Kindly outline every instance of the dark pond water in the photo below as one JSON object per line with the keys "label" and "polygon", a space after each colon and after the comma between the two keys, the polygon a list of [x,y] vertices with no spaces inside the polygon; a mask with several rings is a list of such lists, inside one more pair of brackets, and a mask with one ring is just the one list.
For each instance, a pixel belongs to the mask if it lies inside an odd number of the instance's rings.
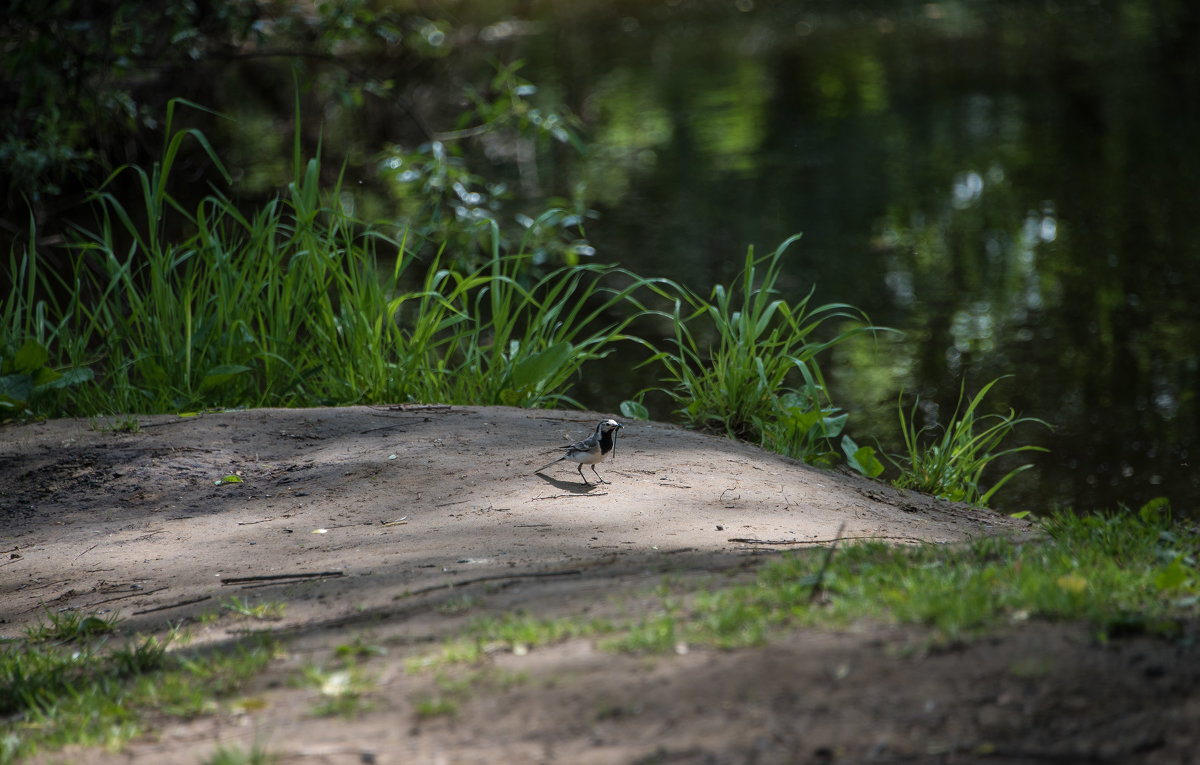
{"label": "dark pond water", "polygon": [[991,404],[1052,422],[1054,431],[1028,426],[1017,437],[1050,449],[996,500],[1005,509],[1062,505],[1083,509],[1137,506],[1154,496],[1169,496],[1179,511],[1193,513],[1200,493],[1196,462],[1200,353],[1200,28],[1193,12],[1168,13],[1157,3],[1038,3],[842,4],[744,2],[672,11],[669,5],[626,9],[630,14],[559,16],[542,42],[530,41],[528,75],[576,96],[599,146],[585,166],[604,215],[589,231],[602,259],[622,260],[640,272],[667,275],[702,289],[729,278],[750,243],[766,253],[793,232],[804,232],[786,267],[797,296],[815,283],[817,302],[847,301],[904,335],[839,349],[824,365],[858,441],[899,445],[895,400],[902,389],[952,412],[962,379],[971,390],[1000,375],[1013,375],[995,387]]}
{"label": "dark pond water", "polygon": [[[582,117],[592,148],[586,157],[559,151],[549,176],[560,189],[583,181],[600,216],[587,230],[600,260],[679,280],[702,292],[735,274],[750,243],[763,254],[797,231],[805,235],[787,257],[787,289],[797,298],[816,286],[816,302],[849,302],[901,334],[841,347],[823,362],[838,405],[851,413],[850,430],[859,442],[898,448],[897,395],[918,395],[945,419],[964,379],[969,392],[1002,374],[989,406],[1051,421],[1054,431],[1028,426],[1016,438],[1049,449],[995,501],[1002,509],[1113,508],[1167,495],[1179,512],[1194,513],[1200,494],[1197,393],[1200,367],[1200,26],[1186,3],[1119,2],[771,3],[749,1],[696,3],[532,4],[523,21],[479,37],[482,54],[527,61],[522,73]],[[611,409],[645,382],[622,370],[577,395],[598,408]],[[483,28],[497,19],[459,20]]]}

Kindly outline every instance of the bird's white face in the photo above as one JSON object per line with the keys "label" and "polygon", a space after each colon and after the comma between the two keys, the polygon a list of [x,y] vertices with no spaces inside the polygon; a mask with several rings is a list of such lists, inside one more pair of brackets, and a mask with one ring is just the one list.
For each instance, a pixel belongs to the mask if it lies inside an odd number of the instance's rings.
{"label": "bird's white face", "polygon": [[607,419],[602,423],[604,431],[609,431],[623,427],[623,425],[611,419]]}

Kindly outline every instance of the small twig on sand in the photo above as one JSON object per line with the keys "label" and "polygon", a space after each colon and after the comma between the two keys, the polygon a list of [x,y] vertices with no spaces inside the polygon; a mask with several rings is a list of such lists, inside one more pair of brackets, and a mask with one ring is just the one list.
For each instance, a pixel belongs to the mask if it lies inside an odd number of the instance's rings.
{"label": "small twig on sand", "polygon": [[591,497],[606,496],[608,492],[601,492],[595,493],[587,492],[585,493],[580,493],[560,494],[544,496],[533,497],[532,501],[549,499],[564,498]]}
{"label": "small twig on sand", "polygon": [[212,599],[212,595],[205,595],[203,596],[175,603],[168,604],[148,609],[133,612],[133,615],[142,615],[170,609],[176,608],[201,602]]}
{"label": "small twig on sand", "polygon": [[274,516],[254,521],[240,521],[236,524],[240,526],[245,525],[252,525],[274,520]]}
{"label": "small twig on sand", "polygon": [[825,576],[829,567],[837,545],[837,541],[840,539],[845,527],[845,522],[841,523],[833,541],[828,548],[826,554],[816,578],[809,596],[809,601],[812,602],[818,598],[823,590],[823,584]]}
{"label": "small twig on sand", "polygon": [[168,589],[166,586],[151,590],[139,590],[101,600],[75,606],[75,608],[88,608],[132,597],[142,597]]}
{"label": "small twig on sand", "polygon": [[255,582],[297,579],[308,579],[332,577],[341,577],[345,573],[341,571],[327,571],[325,572],[307,572],[286,574],[268,575],[262,575],[242,577],[235,577],[227,578],[222,580],[222,585],[228,585]]}
{"label": "small twig on sand", "polygon": [[92,545],[77,555],[73,560],[73,562],[78,560],[83,555],[90,551],[94,549],[98,546],[98,543]]}

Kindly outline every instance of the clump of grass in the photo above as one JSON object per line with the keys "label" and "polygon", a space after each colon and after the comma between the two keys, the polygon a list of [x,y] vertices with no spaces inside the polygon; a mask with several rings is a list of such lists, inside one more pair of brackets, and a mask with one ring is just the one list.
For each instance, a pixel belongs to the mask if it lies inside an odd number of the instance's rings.
{"label": "clump of grass", "polygon": [[279,762],[279,757],[271,753],[261,744],[256,742],[247,753],[240,748],[219,746],[212,756],[203,761],[203,765],[274,765]]}
{"label": "clump of grass", "polygon": [[961,501],[985,507],[994,494],[1014,476],[1032,467],[1027,463],[1008,472],[984,492],[980,486],[983,473],[996,460],[1019,452],[1048,450],[1034,445],[1023,445],[994,452],[1017,426],[1024,423],[1035,423],[1049,427],[1045,421],[1031,417],[1017,417],[1012,410],[1005,414],[979,414],[980,406],[988,393],[1001,377],[986,384],[962,409],[966,386],[964,382],[950,423],[944,427],[940,438],[928,443],[922,436],[925,432],[936,430],[937,425],[918,430],[916,425],[917,401],[907,417],[901,406],[899,414],[906,453],[896,458],[889,457],[902,474],[893,482],[899,488],[911,488],[953,501]]}
{"label": "clump of grass", "polygon": [[523,612],[507,613],[501,617],[486,617],[473,620],[460,636],[447,640],[438,651],[410,659],[406,664],[407,672],[415,673],[428,669],[463,663],[476,663],[494,651],[507,651],[522,654],[539,647],[578,637],[587,637],[609,633],[615,626],[604,620],[576,618],[538,619]]}
{"label": "clump of grass", "polygon": [[[293,159],[294,175],[286,194],[248,215],[216,189],[190,210],[172,195],[172,171],[185,141],[195,141],[223,173],[221,163],[200,131],[171,129],[176,101],[170,102],[162,160],[150,169],[122,166],[93,197],[98,222],[72,242],[72,273],[63,280],[38,270],[32,253],[25,258],[23,289],[15,288],[0,317],[0,405],[19,413],[36,403],[41,413],[166,412],[217,406],[292,406],[409,400],[528,406],[576,404],[565,392],[584,364],[606,356],[632,320],[645,311],[635,294],[656,284],[621,269],[594,264],[562,267],[534,279],[532,239],[506,252],[498,226],[491,222],[490,257],[474,271],[418,261],[405,243],[355,219],[342,204],[342,187],[321,188],[320,156],[304,160],[297,137]],[[141,192],[138,211],[128,207],[110,190],[114,179],[130,175]],[[70,295],[65,305],[34,301],[37,291]]]}
{"label": "clump of grass", "polygon": [[372,676],[351,656],[340,654],[340,660],[333,668],[309,667],[304,670],[304,682],[318,691],[322,700],[313,708],[313,714],[323,717],[339,716],[348,720],[363,712],[369,711],[373,706],[371,695],[377,685],[377,679]]}
{"label": "clump of grass", "polygon": [[[829,463],[835,458],[831,440],[841,434],[848,417],[832,404],[817,359],[819,353],[853,336],[872,329],[861,311],[844,304],[810,305],[812,292],[795,303],[778,297],[783,254],[799,235],[786,239],[772,254],[758,259],[750,247],[737,283],[728,287],[718,284],[707,299],[679,287],[682,297],[675,301],[673,315],[675,335],[672,349],[655,354],[647,363],[658,363],[664,368],[664,392],[680,406],[677,411],[689,425],[750,441],[810,462]],[[843,328],[828,339],[819,339],[822,325],[843,320]]]}
{"label": "clump of grass", "polygon": [[115,645],[116,620],[87,616],[50,619],[30,629],[23,640],[0,646],[0,716],[6,719],[7,731],[0,743],[0,763],[6,765],[40,751],[51,751],[70,744],[116,746],[142,732],[144,716],[164,714],[183,718],[214,711],[218,702],[235,694],[252,675],[267,665],[275,656],[276,646],[268,637],[238,644],[226,650],[186,654],[168,651],[175,637],[133,636],[120,645]]}
{"label": "clump of grass", "polygon": [[282,619],[287,605],[280,601],[274,601],[255,603],[237,596],[233,596],[228,598],[221,603],[221,608],[243,618],[253,619],[260,621],[277,621]]}

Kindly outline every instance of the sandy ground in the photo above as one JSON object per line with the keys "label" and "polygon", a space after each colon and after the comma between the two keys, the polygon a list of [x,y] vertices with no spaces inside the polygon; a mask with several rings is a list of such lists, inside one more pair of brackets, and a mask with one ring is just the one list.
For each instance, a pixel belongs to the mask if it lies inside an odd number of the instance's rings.
{"label": "sandy ground", "polygon": [[[587,487],[567,462],[535,475],[556,446],[587,436],[603,414],[471,407],[350,408],[141,417],[138,433],[114,432],[109,421],[62,420],[0,429],[0,636],[15,636],[47,611],[119,612],[124,626],[146,632],[184,624],[196,645],[230,641],[264,624],[235,619],[223,603],[282,604],[283,617],[267,626],[287,640],[288,655],[255,684],[253,700],[189,722],[169,721],[117,752],[66,752],[44,762],[202,763],[220,743],[248,749],[257,739],[286,762],[373,763],[928,762],[1197,762],[1200,746],[1200,662],[1193,648],[1138,637],[1102,646],[1078,626],[1026,624],[985,643],[933,650],[918,631],[866,625],[847,632],[798,631],[757,650],[694,649],[658,658],[613,654],[582,638],[527,652],[496,651],[484,666],[407,673],[402,658],[427,651],[480,616],[514,613],[619,618],[652,610],[663,581],[698,586],[750,577],[760,562],[786,549],[825,545],[835,538],[950,543],[994,533],[1029,533],[1029,524],[834,472],[821,471],[752,447],[658,423],[631,423],[619,433],[615,460],[598,467],[607,484]],[[355,641],[385,647],[389,654],[371,661],[371,708],[347,719],[314,717],[317,691],[285,682],[306,666],[323,666],[336,646]],[[457,680],[456,714],[425,718],[417,714],[418,700],[447,694]]]}

